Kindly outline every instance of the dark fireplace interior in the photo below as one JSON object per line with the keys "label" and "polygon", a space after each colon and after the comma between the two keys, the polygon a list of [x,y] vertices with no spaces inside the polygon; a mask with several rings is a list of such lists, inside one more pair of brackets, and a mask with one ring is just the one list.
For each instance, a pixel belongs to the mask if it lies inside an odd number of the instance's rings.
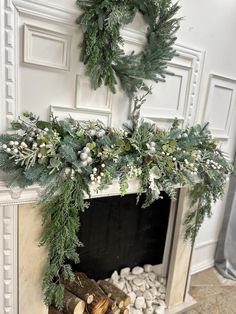
{"label": "dark fireplace interior", "polygon": [[155,265],[162,263],[169,217],[171,199],[163,191],[162,195],[163,199],[156,200],[150,207],[144,209],[142,206],[145,196],[141,196],[139,203],[137,205],[136,194],[127,195],[123,197],[117,196],[91,199],[90,206],[81,216],[81,225],[79,234],[79,238],[85,246],[79,250],[80,254],[80,263],[74,267],[74,271],[80,271],[84,272],[90,277],[96,279],[103,279],[109,277],[114,270],[119,270],[125,266],[133,267],[138,265],[151,264]]}

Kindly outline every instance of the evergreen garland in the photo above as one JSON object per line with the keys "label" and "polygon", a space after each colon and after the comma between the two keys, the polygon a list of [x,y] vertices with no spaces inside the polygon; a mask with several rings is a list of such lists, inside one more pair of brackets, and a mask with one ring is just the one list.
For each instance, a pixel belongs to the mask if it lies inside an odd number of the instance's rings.
{"label": "evergreen garland", "polygon": [[[77,4],[84,13],[79,17],[77,21],[80,25],[84,34],[84,39],[82,45],[81,60],[86,66],[87,72],[90,77],[92,88],[96,89],[104,83],[114,93],[118,78],[122,88],[129,97],[131,99],[140,88],[147,91],[147,86],[144,80],[151,80],[157,82],[164,81],[166,75],[171,74],[167,69],[167,62],[171,60],[175,55],[175,51],[173,45],[176,39],[175,34],[179,27],[179,18],[174,17],[179,9],[178,3],[172,4],[171,0],[95,0],[91,1],[77,0]],[[120,28],[133,21],[135,14],[139,11],[143,16],[145,21],[148,25],[147,36],[147,43],[142,52],[135,54],[134,52],[126,56],[121,48],[123,40],[120,34]]]}
{"label": "evergreen garland", "polygon": [[175,199],[176,185],[185,185],[189,186],[193,204],[200,200],[200,206],[197,210],[186,217],[186,238],[194,239],[205,217],[211,215],[211,206],[212,202],[223,196],[226,179],[232,168],[223,156],[207,127],[198,125],[184,129],[180,128],[177,119],[168,131],[161,130],[153,123],[142,121],[131,121],[123,129],[119,130],[104,126],[101,122],[79,122],[69,118],[59,122],[52,116],[50,122],[42,121],[31,113],[25,113],[23,119],[13,123],[13,127],[19,131],[14,135],[0,135],[0,169],[9,173],[9,185],[24,187],[37,183],[45,188],[44,196],[40,203],[44,210],[43,217],[44,233],[41,240],[41,245],[45,245],[49,248],[48,259],[48,268],[43,280],[43,288],[46,304],[50,305],[53,301],[60,310],[63,306],[63,295],[64,291],[63,280],[74,280],[70,262],[79,263],[78,247],[82,245],[78,238],[80,212],[85,210],[89,205],[85,200],[85,194],[89,197],[91,188],[101,190],[112,183],[114,179],[119,179],[121,196],[127,192],[129,178],[134,177],[140,181],[140,193],[146,193],[146,200],[144,206],[148,206],[159,197],[161,189],[167,192],[171,198]]}

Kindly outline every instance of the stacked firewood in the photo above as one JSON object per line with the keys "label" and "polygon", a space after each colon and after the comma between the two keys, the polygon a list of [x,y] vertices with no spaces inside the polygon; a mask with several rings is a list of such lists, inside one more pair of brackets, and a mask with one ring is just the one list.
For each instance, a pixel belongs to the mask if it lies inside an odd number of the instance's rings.
{"label": "stacked firewood", "polygon": [[66,280],[64,283],[65,287],[64,300],[64,307],[62,312],[58,311],[55,307],[51,306],[49,309],[49,314],[81,314],[85,313],[92,314],[129,314],[128,305],[132,302],[129,296],[111,283],[105,280],[101,280],[96,283],[93,279],[89,279],[84,273],[75,273],[75,280],[71,282]]}

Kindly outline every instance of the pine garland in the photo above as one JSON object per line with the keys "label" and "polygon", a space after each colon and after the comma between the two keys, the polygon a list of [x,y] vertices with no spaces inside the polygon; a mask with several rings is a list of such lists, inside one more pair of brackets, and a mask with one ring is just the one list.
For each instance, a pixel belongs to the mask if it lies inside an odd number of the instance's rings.
{"label": "pine garland", "polygon": [[184,129],[180,128],[177,119],[168,131],[161,130],[153,123],[142,121],[130,121],[124,129],[118,130],[105,126],[100,122],[79,122],[69,118],[59,122],[52,116],[50,122],[42,121],[31,113],[25,113],[23,119],[13,123],[13,127],[21,131],[14,135],[0,135],[0,169],[9,173],[9,185],[24,187],[37,183],[45,188],[44,196],[40,203],[44,210],[43,217],[44,232],[40,244],[48,246],[48,267],[43,280],[44,301],[49,306],[53,301],[60,310],[63,306],[63,296],[64,292],[63,279],[74,280],[70,262],[79,263],[78,247],[82,245],[78,238],[80,212],[85,210],[89,205],[84,199],[84,195],[89,195],[91,186],[100,191],[112,183],[114,179],[119,179],[121,196],[127,192],[129,178],[135,177],[139,180],[141,188],[139,193],[146,193],[146,200],[144,206],[148,206],[155,200],[159,198],[161,189],[167,192],[171,198],[175,199],[176,185],[189,185],[193,205],[200,199],[200,205],[198,209],[186,217],[186,237],[194,240],[203,221],[206,216],[211,216],[211,208],[212,202],[223,196],[226,179],[232,169],[231,165],[227,162],[218,148],[207,127],[198,125]]}
{"label": "pine garland", "polygon": [[[84,12],[77,20],[82,29],[84,35],[84,39],[82,45],[81,60],[86,66],[87,72],[90,77],[92,88],[96,89],[103,84],[109,87],[112,92],[115,93],[117,81],[118,79],[121,86],[124,91],[131,99],[139,89],[147,90],[148,88],[144,80],[150,80],[155,82],[164,81],[166,76],[171,74],[167,69],[167,62],[171,60],[175,55],[175,51],[173,45],[176,39],[175,34],[179,27],[179,18],[174,17],[179,9],[178,3],[172,4],[170,0],[99,0],[89,1],[77,0],[78,7]],[[135,14],[139,11],[143,16],[145,21],[148,25],[147,35],[147,42],[143,51],[137,54],[133,53],[126,55],[121,47],[123,44],[123,40],[120,34],[120,28],[133,21]]]}

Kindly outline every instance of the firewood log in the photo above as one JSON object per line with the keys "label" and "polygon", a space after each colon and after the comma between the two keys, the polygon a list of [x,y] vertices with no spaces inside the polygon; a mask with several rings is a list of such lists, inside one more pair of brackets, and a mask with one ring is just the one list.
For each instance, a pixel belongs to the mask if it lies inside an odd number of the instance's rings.
{"label": "firewood log", "polygon": [[108,314],[120,314],[120,310],[117,306],[114,310],[108,309],[109,310],[105,313]]}
{"label": "firewood log", "polygon": [[[105,294],[100,288],[97,283],[91,280],[83,273],[76,273],[75,276],[75,280],[72,282],[66,281],[64,282],[66,289],[80,298],[86,302],[87,304],[86,310],[90,313],[93,314],[105,314],[108,308],[109,304],[108,298]],[[90,302],[90,296],[94,297],[93,298],[92,302]]]}
{"label": "firewood log", "polygon": [[64,306],[63,310],[65,314],[83,314],[85,309],[85,302],[73,294],[66,290],[64,292]]}
{"label": "firewood log", "polygon": [[51,306],[49,308],[49,312],[47,313],[52,314],[64,314],[64,313]]}
{"label": "firewood log", "polygon": [[120,310],[120,314],[129,314],[129,309],[125,307],[124,307]]}
{"label": "firewood log", "polygon": [[98,282],[103,291],[108,295],[110,295],[110,298],[114,300],[117,304],[119,308],[127,307],[131,302],[131,300],[129,296],[121,290],[109,282],[104,280],[101,280]]}

